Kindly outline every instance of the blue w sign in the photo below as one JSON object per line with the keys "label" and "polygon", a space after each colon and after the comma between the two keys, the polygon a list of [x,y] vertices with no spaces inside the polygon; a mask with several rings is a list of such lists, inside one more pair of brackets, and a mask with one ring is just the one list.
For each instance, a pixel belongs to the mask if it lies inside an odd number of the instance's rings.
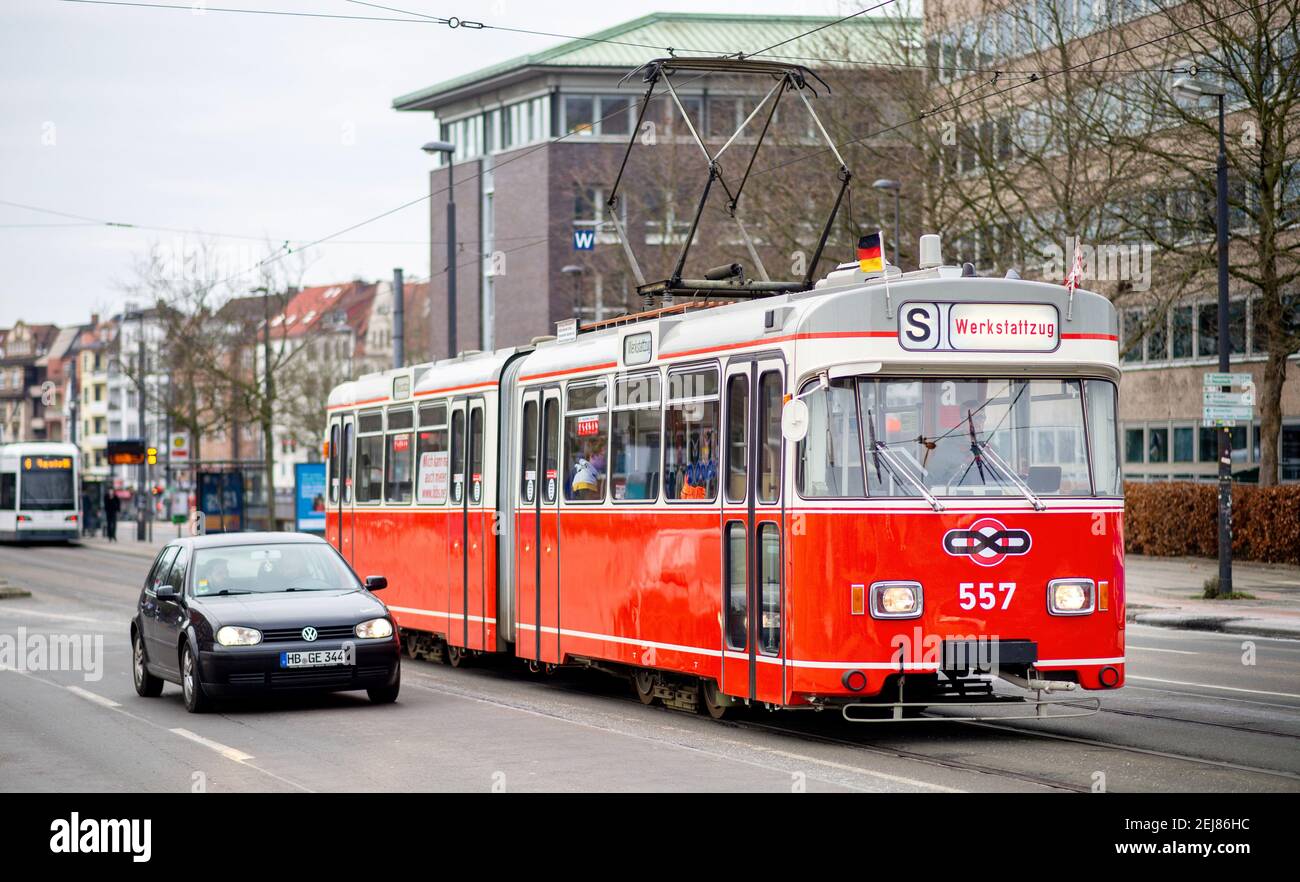
{"label": "blue w sign", "polygon": [[575,229],[573,232],[573,244],[574,250],[583,251],[593,250],[595,241],[595,231],[591,229]]}

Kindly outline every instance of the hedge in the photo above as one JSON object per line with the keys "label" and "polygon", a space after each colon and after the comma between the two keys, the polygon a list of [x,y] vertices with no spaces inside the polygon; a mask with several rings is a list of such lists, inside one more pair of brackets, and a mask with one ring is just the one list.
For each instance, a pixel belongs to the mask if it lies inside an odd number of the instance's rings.
{"label": "hedge", "polygon": [[[1125,484],[1125,548],[1127,552],[1163,556],[1217,556],[1217,484],[1182,482],[1130,483]],[[1266,562],[1300,564],[1300,485],[1260,486],[1233,484],[1233,557]]]}

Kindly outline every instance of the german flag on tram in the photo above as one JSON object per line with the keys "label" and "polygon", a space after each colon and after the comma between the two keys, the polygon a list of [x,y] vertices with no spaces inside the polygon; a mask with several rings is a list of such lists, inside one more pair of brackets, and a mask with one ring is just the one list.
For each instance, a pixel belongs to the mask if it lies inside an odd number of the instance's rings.
{"label": "german flag on tram", "polygon": [[883,258],[883,234],[878,231],[862,236],[859,240],[857,247],[857,258],[861,271],[865,273],[879,273],[884,271]]}

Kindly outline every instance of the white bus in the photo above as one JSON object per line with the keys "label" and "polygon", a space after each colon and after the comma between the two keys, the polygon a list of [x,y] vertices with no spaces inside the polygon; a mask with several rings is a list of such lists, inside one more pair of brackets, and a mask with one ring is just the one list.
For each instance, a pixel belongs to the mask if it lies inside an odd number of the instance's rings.
{"label": "white bus", "polygon": [[80,484],[78,473],[79,451],[73,444],[50,442],[29,442],[0,445],[0,541],[76,540],[81,527]]}

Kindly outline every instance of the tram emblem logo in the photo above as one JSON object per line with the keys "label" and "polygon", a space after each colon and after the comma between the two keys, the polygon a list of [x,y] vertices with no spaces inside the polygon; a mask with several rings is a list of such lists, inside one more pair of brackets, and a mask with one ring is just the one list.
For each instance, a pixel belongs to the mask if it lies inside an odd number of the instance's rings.
{"label": "tram emblem logo", "polygon": [[972,561],[981,566],[994,566],[1002,562],[1006,557],[1027,554],[1031,546],[1031,535],[1024,529],[1008,529],[999,519],[984,517],[974,522],[969,528],[948,530],[943,537],[943,548],[951,556],[969,556]]}

